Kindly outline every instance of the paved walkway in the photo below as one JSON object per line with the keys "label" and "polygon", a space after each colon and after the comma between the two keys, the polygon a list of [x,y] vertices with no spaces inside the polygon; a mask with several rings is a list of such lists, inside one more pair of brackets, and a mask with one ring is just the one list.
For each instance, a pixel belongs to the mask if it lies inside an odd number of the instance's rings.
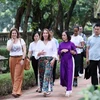
{"label": "paved walkway", "polygon": [[69,97],[65,97],[65,88],[61,87],[59,84],[59,79],[57,79],[54,86],[54,90],[52,94],[51,95],[47,97],[43,97],[43,95],[44,94],[40,93],[35,92],[37,87],[34,87],[28,90],[23,91],[23,95],[18,98],[17,99],[13,97],[10,95],[0,98],[0,100],[78,100],[84,95],[80,94],[81,91],[89,85],[90,85],[90,80],[86,80],[82,78],[79,78],[78,81],[78,86],[76,89],[74,86],[73,91],[73,92],[71,96]]}

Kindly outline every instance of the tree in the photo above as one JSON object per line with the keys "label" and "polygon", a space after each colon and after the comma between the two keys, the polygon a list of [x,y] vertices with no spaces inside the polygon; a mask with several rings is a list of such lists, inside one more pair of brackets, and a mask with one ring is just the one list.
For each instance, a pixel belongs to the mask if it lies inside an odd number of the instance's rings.
{"label": "tree", "polygon": [[75,7],[77,0],[72,0],[72,2],[68,12],[65,14],[65,29],[69,30],[67,29],[69,29],[69,24],[71,20],[72,15],[74,7]]}

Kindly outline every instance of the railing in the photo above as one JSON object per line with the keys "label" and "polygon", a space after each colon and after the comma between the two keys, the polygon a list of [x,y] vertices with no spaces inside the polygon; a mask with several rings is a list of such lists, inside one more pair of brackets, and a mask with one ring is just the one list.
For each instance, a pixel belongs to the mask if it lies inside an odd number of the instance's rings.
{"label": "railing", "polygon": [[[0,33],[0,46],[5,45],[6,45],[8,38],[8,34],[10,33]],[[28,32],[27,35],[28,33],[28,42],[29,44],[31,40],[32,42],[32,32]],[[91,35],[93,33],[90,31],[86,31],[83,33],[85,33],[87,37]],[[71,34],[73,34],[73,32],[68,32]],[[21,34],[22,34],[22,33],[21,32]]]}
{"label": "railing", "polygon": [[8,33],[0,33],[0,45],[5,45],[8,39]]}
{"label": "railing", "polygon": [[[9,39],[8,35],[10,34],[8,33],[0,33],[0,46],[5,45],[6,45],[8,39]],[[27,35],[28,33],[28,42],[32,41],[32,32],[28,32]],[[22,33],[21,32],[21,34],[22,34]]]}

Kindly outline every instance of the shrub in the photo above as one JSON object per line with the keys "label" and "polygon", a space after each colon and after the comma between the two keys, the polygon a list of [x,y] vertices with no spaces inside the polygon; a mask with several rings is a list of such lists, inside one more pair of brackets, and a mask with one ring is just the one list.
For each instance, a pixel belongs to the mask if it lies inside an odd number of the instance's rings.
{"label": "shrub", "polygon": [[58,39],[59,44],[61,41],[62,43],[62,39]]}
{"label": "shrub", "polygon": [[93,86],[92,86],[84,90],[83,90],[82,94],[85,96],[79,100],[100,100],[100,85],[98,85],[98,89],[96,90],[95,91]]}
{"label": "shrub", "polygon": [[0,48],[0,55],[1,55],[8,58],[9,57],[9,53],[6,48]]}
{"label": "shrub", "polygon": [[[3,68],[2,69],[4,73],[7,72],[9,72],[9,64],[8,60],[3,60],[5,61],[1,61],[3,62],[1,63]],[[5,56],[3,57],[9,58],[9,53],[6,48],[0,48],[0,55]]]}

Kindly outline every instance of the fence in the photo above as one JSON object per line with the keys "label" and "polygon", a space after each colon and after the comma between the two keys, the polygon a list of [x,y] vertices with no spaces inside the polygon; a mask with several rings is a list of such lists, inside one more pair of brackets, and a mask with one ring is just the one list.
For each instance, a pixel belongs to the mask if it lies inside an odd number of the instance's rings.
{"label": "fence", "polygon": [[[10,33],[0,33],[0,46],[5,45],[6,45],[8,38],[8,34]],[[28,32],[27,35],[28,33],[28,45],[32,40],[32,32]],[[83,33],[85,33],[87,37],[91,35],[93,33],[90,31],[86,31]],[[68,32],[71,34],[73,34],[73,32]],[[21,32],[21,34],[22,34],[22,33]]]}

